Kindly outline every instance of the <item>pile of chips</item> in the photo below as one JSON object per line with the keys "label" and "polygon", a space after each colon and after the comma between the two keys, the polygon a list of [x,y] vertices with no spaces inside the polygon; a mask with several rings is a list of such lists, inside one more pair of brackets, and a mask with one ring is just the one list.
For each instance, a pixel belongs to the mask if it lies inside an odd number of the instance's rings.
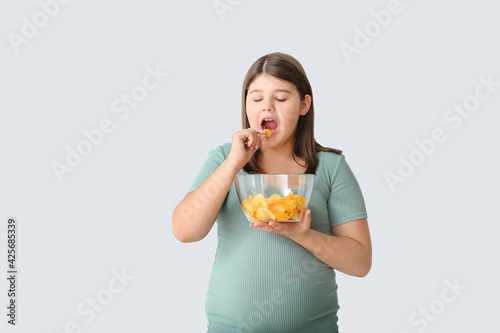
{"label": "pile of chips", "polygon": [[278,194],[272,194],[269,198],[265,198],[263,194],[258,194],[254,196],[249,195],[249,199],[243,200],[241,204],[247,215],[252,220],[261,222],[268,221],[278,221],[299,220],[305,210],[307,202],[302,195],[294,195],[292,190],[286,197],[282,197]]}

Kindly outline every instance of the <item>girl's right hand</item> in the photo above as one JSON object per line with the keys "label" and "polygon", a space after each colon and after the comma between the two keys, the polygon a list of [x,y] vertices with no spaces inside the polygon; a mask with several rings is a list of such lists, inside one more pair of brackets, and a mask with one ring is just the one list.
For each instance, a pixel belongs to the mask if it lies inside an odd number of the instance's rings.
{"label": "girl's right hand", "polygon": [[240,168],[239,169],[243,168],[253,155],[260,147],[265,136],[264,131],[261,133],[254,129],[248,128],[250,129],[244,129],[234,133],[232,136],[232,143],[230,153],[227,160],[231,160],[236,165]]}

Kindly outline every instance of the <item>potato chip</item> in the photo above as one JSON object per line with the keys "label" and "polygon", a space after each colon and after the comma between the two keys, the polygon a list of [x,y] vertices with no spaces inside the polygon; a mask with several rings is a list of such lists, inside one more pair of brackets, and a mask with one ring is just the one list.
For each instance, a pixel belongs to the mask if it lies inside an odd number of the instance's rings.
{"label": "potato chip", "polygon": [[260,207],[257,209],[256,216],[257,220],[260,221],[275,220],[275,215],[266,207]]}
{"label": "potato chip", "polygon": [[267,221],[277,221],[298,220],[301,216],[305,209],[307,202],[302,195],[295,195],[292,190],[286,197],[282,197],[278,194],[272,194],[269,198],[265,198],[263,194],[260,193],[254,196],[249,195],[249,199],[243,200],[241,204],[244,210],[251,220],[262,222]]}
{"label": "potato chip", "polygon": [[267,129],[265,131],[265,135],[268,137],[270,137],[272,134],[271,130]]}

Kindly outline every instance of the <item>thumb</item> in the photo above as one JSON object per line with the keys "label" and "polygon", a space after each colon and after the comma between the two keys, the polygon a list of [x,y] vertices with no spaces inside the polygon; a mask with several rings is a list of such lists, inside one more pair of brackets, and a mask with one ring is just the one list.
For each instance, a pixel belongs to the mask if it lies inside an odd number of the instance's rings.
{"label": "thumb", "polygon": [[310,224],[311,222],[311,210],[309,209],[307,209],[301,221],[302,222],[307,223],[305,224]]}

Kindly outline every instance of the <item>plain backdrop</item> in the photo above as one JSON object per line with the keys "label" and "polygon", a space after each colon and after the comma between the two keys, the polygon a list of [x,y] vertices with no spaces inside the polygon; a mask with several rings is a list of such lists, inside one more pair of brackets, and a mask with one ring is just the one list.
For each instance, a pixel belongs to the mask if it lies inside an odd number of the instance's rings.
{"label": "plain backdrop", "polygon": [[[340,327],[343,333],[376,332],[488,332],[497,327],[498,299],[498,195],[500,160],[498,156],[500,96],[499,4],[489,0],[444,1],[246,1],[238,0],[150,1],[85,1],[26,0],[0,2],[0,227],[0,267],[7,273],[7,221],[12,215],[18,222],[17,326],[7,325],[7,279],[0,281],[1,332],[205,332],[205,294],[216,247],[216,228],[202,241],[190,244],[179,243],[171,233],[171,213],[186,192],[210,150],[230,140],[232,133],[240,129],[241,86],[248,67],[263,54],[278,51],[291,54],[303,64],[313,87],[316,114],[315,135],[320,144],[341,149],[360,184],[366,201],[373,242],[373,268],[367,277],[361,279],[339,273]],[[79,160],[68,152],[80,149],[85,155]],[[103,121],[109,133],[95,134]],[[437,128],[441,142],[429,141]],[[94,133],[92,145],[84,133]],[[127,95],[135,97],[126,105]],[[149,74],[156,71],[157,81]]]}

